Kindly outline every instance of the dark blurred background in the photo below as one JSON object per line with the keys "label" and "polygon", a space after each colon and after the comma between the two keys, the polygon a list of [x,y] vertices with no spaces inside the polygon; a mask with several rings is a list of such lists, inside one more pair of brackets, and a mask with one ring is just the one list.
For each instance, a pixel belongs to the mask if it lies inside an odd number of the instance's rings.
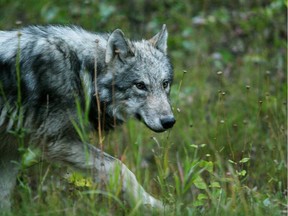
{"label": "dark blurred background", "polygon": [[[162,0],[158,1],[148,0],[129,0],[125,1],[113,0],[108,1],[102,0],[76,0],[72,1],[66,0],[59,1],[55,0],[46,1],[22,0],[13,1],[9,0],[0,0],[0,29],[9,29],[18,27],[17,24],[23,26],[33,24],[74,24],[79,25],[91,31],[110,31],[116,28],[121,28],[128,36],[132,36],[136,39],[157,33],[163,23],[167,24],[170,35],[169,46],[170,53],[178,63],[190,67],[193,65],[193,55],[203,53],[215,54],[211,57],[218,58],[223,57],[224,63],[231,61],[237,56],[247,52],[259,51],[260,46],[268,49],[273,45],[273,49],[282,47],[283,49],[271,54],[271,60],[284,53],[283,41],[285,41],[287,36],[286,25],[286,9],[284,0],[257,0],[253,1],[245,0],[232,1],[228,0],[184,0],[180,1],[170,0]],[[253,56],[259,59],[251,59],[261,61],[261,56]]]}

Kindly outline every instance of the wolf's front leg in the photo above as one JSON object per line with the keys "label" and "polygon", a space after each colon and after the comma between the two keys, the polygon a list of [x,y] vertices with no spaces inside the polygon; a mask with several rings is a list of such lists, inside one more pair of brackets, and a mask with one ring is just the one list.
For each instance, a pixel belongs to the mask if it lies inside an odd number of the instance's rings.
{"label": "wolf's front leg", "polygon": [[60,161],[70,165],[74,168],[81,171],[85,173],[92,173],[93,177],[95,181],[104,181],[108,185],[112,185],[108,183],[110,183],[116,179],[117,183],[121,184],[124,197],[125,200],[129,202],[129,204],[133,206],[140,203],[145,207],[153,209],[157,209],[163,212],[164,208],[162,202],[156,199],[147,193],[144,189],[138,182],[134,174],[119,160],[105,153],[100,150],[89,144],[84,144],[79,141],[61,141],[57,141],[49,144],[47,149],[46,154],[49,159]]}

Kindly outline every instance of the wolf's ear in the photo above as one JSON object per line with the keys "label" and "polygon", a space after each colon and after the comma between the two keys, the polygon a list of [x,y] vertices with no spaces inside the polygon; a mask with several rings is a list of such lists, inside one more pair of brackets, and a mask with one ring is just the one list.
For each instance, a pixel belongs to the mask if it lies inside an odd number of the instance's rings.
{"label": "wolf's ear", "polygon": [[149,40],[149,41],[155,48],[159,50],[165,54],[167,54],[167,46],[168,32],[165,24],[163,24],[162,29],[162,30]]}
{"label": "wolf's ear", "polygon": [[120,55],[118,56],[123,59],[130,56],[134,56],[132,49],[127,42],[124,37],[124,33],[119,29],[115,29],[117,30],[114,30],[110,36],[109,36],[107,44],[105,57],[105,61],[107,64],[111,62],[116,55]]}

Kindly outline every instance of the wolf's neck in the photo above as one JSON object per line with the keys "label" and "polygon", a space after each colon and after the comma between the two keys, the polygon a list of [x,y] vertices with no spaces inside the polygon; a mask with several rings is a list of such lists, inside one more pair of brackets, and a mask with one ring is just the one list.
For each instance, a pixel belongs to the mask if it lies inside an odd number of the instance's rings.
{"label": "wolf's neck", "polygon": [[97,64],[104,64],[105,58],[104,60],[107,41],[104,35],[99,35],[88,32],[81,29],[69,30],[67,28],[67,34],[63,35],[62,36],[62,37],[76,53],[78,57],[81,62],[87,62],[91,63],[91,61],[97,61]]}

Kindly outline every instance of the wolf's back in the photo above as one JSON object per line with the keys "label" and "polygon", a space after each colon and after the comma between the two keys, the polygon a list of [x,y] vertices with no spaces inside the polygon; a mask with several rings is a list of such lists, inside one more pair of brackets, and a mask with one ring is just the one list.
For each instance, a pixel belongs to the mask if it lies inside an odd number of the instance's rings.
{"label": "wolf's back", "polygon": [[[75,95],[81,96],[82,92],[81,82],[79,72],[81,69],[81,63],[75,50],[62,38],[57,33],[48,35],[49,29],[34,27],[26,28],[19,31],[0,32],[0,127],[4,127],[9,130],[17,128],[21,125],[32,129],[41,126],[44,121],[49,122],[48,118],[52,115],[58,115],[62,122],[68,122],[63,118],[64,114],[63,110],[67,111],[73,107],[75,103]],[[49,126],[56,129],[56,125],[60,127],[66,127],[53,119],[57,123]],[[65,117],[69,120],[69,115]]]}

